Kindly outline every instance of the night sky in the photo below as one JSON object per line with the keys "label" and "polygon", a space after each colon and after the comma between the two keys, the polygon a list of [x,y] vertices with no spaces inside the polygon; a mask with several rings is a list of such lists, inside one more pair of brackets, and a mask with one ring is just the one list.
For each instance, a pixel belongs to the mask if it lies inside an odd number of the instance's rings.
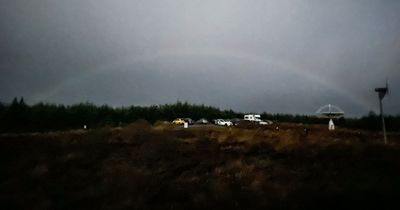
{"label": "night sky", "polygon": [[43,0],[0,0],[0,101],[9,102],[15,97],[23,97],[28,104],[43,102],[72,104],[86,101],[114,106],[143,105],[174,103],[178,100],[199,104],[204,104],[246,112],[259,112],[313,114],[320,106],[331,103],[339,106],[350,116],[366,115],[371,110],[378,112],[378,97],[373,88],[384,85],[388,79],[391,90],[390,95],[384,99],[384,108],[388,114],[400,114],[400,0],[339,0],[331,1],[309,0],[157,0],[71,0],[65,1]]}

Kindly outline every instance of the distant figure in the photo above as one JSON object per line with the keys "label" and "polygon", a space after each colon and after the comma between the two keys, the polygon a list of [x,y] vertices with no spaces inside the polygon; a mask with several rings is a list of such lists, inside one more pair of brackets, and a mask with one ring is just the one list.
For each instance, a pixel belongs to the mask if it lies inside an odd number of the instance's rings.
{"label": "distant figure", "polygon": [[279,127],[277,126],[276,125],[276,130],[279,131]]}
{"label": "distant figure", "polygon": [[329,124],[329,128],[328,126],[329,130],[330,131],[331,131],[335,130],[335,126],[332,119],[330,119]]}
{"label": "distant figure", "polygon": [[87,127],[85,124],[83,127],[86,131]]}
{"label": "distant figure", "polygon": [[303,134],[307,136],[309,132],[309,129],[308,128],[304,128],[303,130]]}
{"label": "distant figure", "polygon": [[356,137],[360,140],[358,141],[364,142],[367,140],[365,138],[360,131],[357,131],[356,133]]}

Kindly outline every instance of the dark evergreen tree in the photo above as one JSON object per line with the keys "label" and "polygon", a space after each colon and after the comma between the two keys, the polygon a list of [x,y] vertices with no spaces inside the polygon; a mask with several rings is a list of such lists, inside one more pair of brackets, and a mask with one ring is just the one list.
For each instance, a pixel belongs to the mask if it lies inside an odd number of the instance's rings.
{"label": "dark evergreen tree", "polygon": [[[91,103],[82,103],[69,106],[40,103],[30,106],[25,103],[24,98],[14,98],[10,104],[0,103],[0,132],[23,132],[40,131],[63,130],[82,128],[85,124],[90,128],[94,128],[102,126],[115,126],[130,123],[139,119],[144,119],[152,123],[158,120],[165,120],[170,121],[176,118],[183,117],[189,117],[195,120],[202,118],[210,120],[220,118],[230,119],[243,117],[243,113],[234,112],[233,110],[223,110],[214,107],[203,105],[196,105],[185,102],[178,101],[174,104],[156,105],[146,107],[136,106],[123,107],[113,108],[106,105],[101,106],[97,106]],[[336,124],[344,127],[360,129],[377,130],[381,129],[379,116],[370,111],[369,115],[359,118],[344,118],[336,120]],[[271,120],[277,122],[288,122],[310,124],[323,124],[327,123],[327,119],[319,118],[315,116],[283,114],[272,114],[264,112],[262,118]],[[387,131],[400,131],[400,115],[397,116],[386,116]]]}

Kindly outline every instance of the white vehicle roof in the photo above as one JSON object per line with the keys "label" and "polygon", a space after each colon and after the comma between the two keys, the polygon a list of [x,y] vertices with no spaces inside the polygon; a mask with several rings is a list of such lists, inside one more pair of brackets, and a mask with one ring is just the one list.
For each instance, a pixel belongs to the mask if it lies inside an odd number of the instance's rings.
{"label": "white vehicle roof", "polygon": [[261,115],[257,114],[247,114],[244,116],[252,116],[257,117],[261,117]]}

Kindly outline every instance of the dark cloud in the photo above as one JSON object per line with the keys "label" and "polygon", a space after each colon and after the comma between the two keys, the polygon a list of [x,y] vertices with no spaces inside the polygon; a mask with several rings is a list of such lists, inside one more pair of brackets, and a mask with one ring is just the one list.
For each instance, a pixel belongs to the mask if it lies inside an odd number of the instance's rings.
{"label": "dark cloud", "polygon": [[400,89],[400,1],[316,1],[308,0],[286,1],[235,1],[229,0],[178,1],[101,1],[97,0],[75,1],[54,1],[46,0],[28,1],[0,1],[0,100],[9,101],[15,96],[24,96],[29,103],[44,101],[68,104],[83,101],[92,101],[99,104],[122,105],[138,104],[143,105],[166,103],[185,100],[244,111],[260,111],[302,113],[311,114],[323,104],[332,103],[339,105],[350,115],[362,115],[371,110],[377,110],[377,96],[373,91],[374,87],[381,85],[388,79],[393,93],[385,100],[385,109],[392,114],[399,114],[400,94],[396,90]]}

